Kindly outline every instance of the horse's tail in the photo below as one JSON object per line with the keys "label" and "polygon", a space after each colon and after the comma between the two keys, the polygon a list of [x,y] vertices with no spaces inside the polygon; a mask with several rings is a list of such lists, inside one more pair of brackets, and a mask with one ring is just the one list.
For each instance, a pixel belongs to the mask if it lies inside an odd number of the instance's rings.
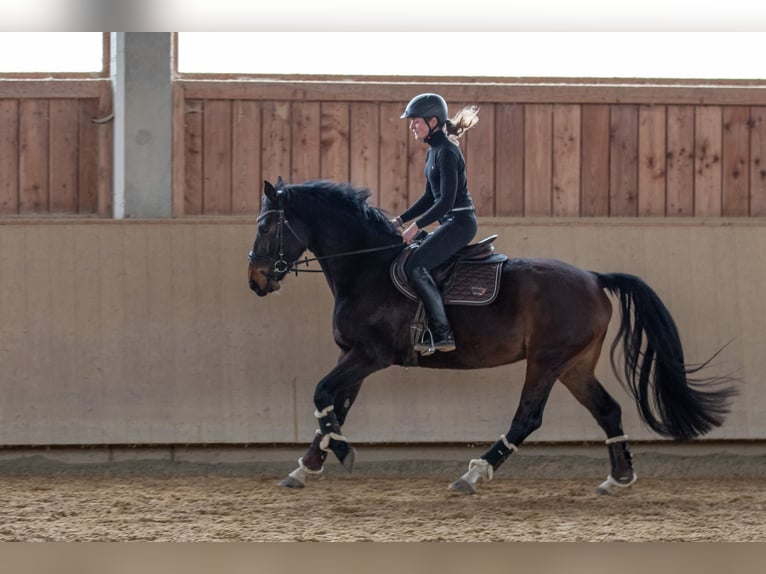
{"label": "horse's tail", "polygon": [[[721,425],[729,409],[729,401],[736,393],[735,388],[724,384],[733,380],[727,377],[693,378],[688,377],[706,366],[718,353],[700,365],[690,367],[685,364],[683,350],[676,324],[658,295],[641,279],[632,275],[620,273],[597,274],[602,287],[618,297],[621,311],[620,328],[610,350],[611,366],[620,382],[631,392],[637,402],[640,416],[648,426],[660,435],[681,440],[687,440],[700,436]],[[623,369],[625,380],[621,377],[615,361],[616,351],[621,341],[625,363]]]}

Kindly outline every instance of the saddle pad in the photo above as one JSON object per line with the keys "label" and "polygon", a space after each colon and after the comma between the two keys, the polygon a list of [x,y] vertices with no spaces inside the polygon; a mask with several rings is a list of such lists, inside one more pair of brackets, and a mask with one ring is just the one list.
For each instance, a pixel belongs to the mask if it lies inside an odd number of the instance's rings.
{"label": "saddle pad", "polygon": [[[508,257],[500,254],[495,254],[485,259],[477,260],[466,259],[458,260],[445,274],[433,273],[435,279],[441,290],[444,303],[448,305],[486,305],[494,301],[499,292],[501,267]],[[400,261],[394,261],[391,266],[390,271],[391,278],[396,287],[406,296],[413,301],[419,301],[418,297],[407,282],[400,265]]]}
{"label": "saddle pad", "polygon": [[489,262],[485,261],[475,262],[468,260],[458,261],[450,282],[443,288],[443,298],[446,305],[486,305],[495,300],[499,291],[501,267],[505,258],[504,260]]}

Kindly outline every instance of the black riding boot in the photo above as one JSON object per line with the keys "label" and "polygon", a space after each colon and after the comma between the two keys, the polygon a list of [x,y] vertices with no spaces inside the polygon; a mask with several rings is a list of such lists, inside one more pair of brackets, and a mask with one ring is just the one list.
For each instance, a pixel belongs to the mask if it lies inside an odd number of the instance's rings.
{"label": "black riding boot", "polygon": [[447,319],[441,294],[429,272],[425,267],[415,267],[410,278],[411,285],[423,303],[426,313],[431,337],[426,333],[424,342],[416,343],[415,350],[424,354],[430,354],[436,351],[448,352],[455,350],[455,343],[453,334]]}

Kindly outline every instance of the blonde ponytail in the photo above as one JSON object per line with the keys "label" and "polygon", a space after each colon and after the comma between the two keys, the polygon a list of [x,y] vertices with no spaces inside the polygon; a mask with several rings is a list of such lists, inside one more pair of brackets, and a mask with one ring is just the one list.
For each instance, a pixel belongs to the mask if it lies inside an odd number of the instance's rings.
{"label": "blonde ponytail", "polygon": [[444,125],[444,130],[447,135],[454,143],[458,144],[458,139],[462,136],[464,132],[473,127],[479,121],[478,114],[479,108],[475,106],[467,106],[461,110],[451,119],[447,119]]}

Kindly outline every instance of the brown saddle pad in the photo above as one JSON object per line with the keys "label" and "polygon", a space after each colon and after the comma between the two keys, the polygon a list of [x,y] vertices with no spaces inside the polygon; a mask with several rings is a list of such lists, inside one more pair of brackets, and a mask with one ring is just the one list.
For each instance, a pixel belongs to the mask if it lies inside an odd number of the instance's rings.
{"label": "brown saddle pad", "polygon": [[[508,258],[504,255],[494,253],[493,243],[497,236],[493,235],[475,244],[468,245],[454,257],[432,271],[432,276],[439,287],[446,305],[487,305],[496,299],[500,287],[500,276],[502,265]],[[418,301],[418,296],[409,284],[403,269],[405,263],[415,249],[409,246],[393,262],[390,269],[391,278],[396,287],[411,300]]]}

